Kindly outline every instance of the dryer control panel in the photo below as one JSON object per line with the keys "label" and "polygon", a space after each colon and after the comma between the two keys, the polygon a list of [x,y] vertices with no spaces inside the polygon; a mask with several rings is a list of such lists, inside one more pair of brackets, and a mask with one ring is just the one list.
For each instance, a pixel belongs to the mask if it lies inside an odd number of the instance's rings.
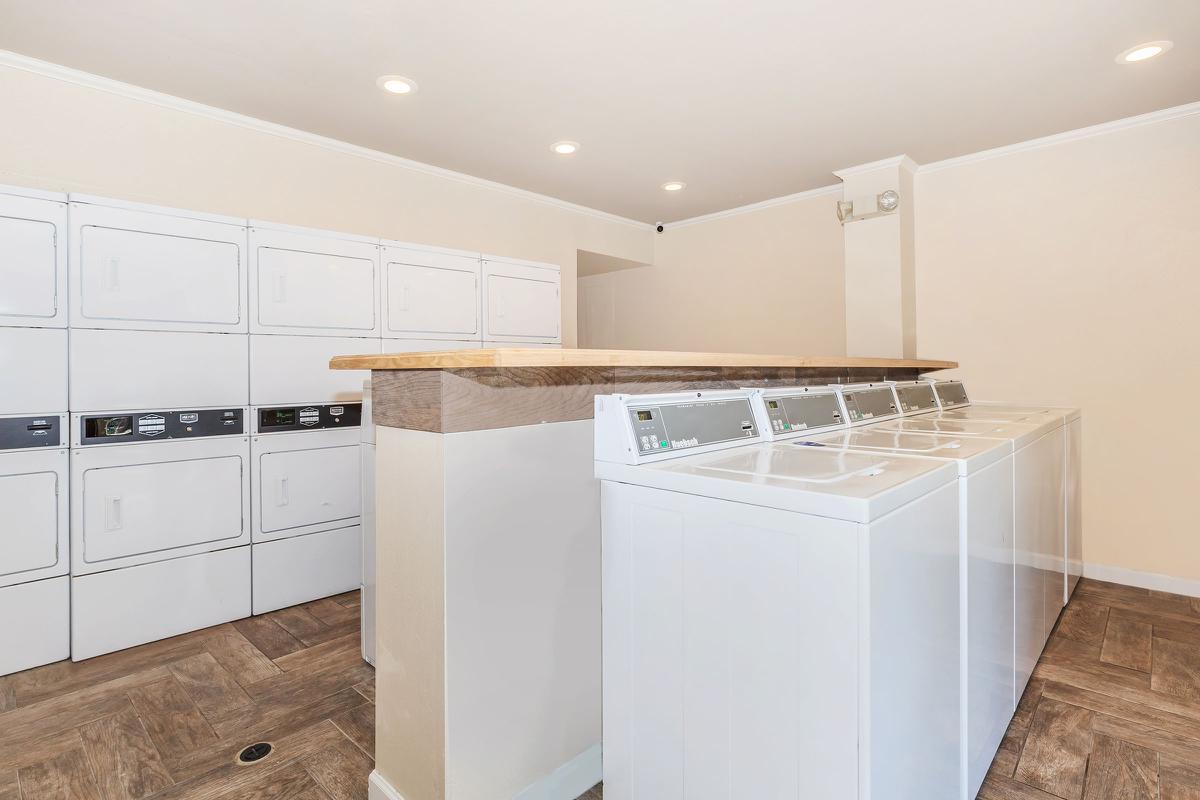
{"label": "dryer control panel", "polygon": [[850,425],[855,425],[878,421],[899,415],[899,409],[894,390],[891,384],[863,384],[858,385],[839,387],[846,412],[847,420]]}
{"label": "dryer control panel", "polygon": [[79,445],[115,444],[238,435],[245,433],[244,409],[240,408],[224,409],[170,410],[111,414],[84,414],[79,417]]}
{"label": "dryer control panel", "polygon": [[256,410],[256,433],[290,432],[336,428],[358,427],[361,423],[362,402],[352,403],[262,407]]}
{"label": "dryer control panel", "polygon": [[66,430],[65,415],[53,415],[0,417],[0,451],[65,446],[64,436]]}
{"label": "dryer control panel", "polygon": [[970,403],[964,384],[960,381],[940,381],[933,384],[940,408],[947,409],[969,405]]}
{"label": "dryer control panel", "polygon": [[761,434],[753,412],[749,391],[716,391],[712,392],[686,392],[658,395],[616,395],[596,397],[596,457],[601,460],[615,460],[627,463],[639,463],[691,452],[701,452],[761,440]]}
{"label": "dryer control panel", "polygon": [[897,383],[894,386],[901,412],[905,414],[915,414],[938,410],[939,406],[933,386],[926,382],[918,382],[914,381]]}

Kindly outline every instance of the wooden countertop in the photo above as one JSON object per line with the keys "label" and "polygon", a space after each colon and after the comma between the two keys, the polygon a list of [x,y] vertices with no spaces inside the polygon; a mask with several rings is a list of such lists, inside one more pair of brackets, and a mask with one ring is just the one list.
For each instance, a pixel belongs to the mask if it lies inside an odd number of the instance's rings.
{"label": "wooden countertop", "polygon": [[409,352],[336,356],[329,361],[331,369],[368,370],[426,370],[488,368],[513,368],[643,367],[666,368],[719,367],[847,368],[888,368],[930,371],[957,368],[957,362],[937,360],[840,357],[815,357],[729,353],[625,350],[514,348],[497,348],[423,352]]}

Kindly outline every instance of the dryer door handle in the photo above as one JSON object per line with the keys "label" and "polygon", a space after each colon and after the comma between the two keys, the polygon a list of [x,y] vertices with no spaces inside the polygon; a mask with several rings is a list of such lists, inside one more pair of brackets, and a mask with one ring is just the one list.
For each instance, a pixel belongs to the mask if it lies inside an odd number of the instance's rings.
{"label": "dryer door handle", "polygon": [[278,303],[282,303],[286,301],[286,273],[279,272],[274,275],[273,284],[273,302]]}
{"label": "dryer door handle", "polygon": [[287,485],[288,481],[287,477],[282,477],[276,480],[276,506],[284,506],[289,504],[289,498]]}
{"label": "dryer door handle", "polygon": [[122,526],[122,498],[118,496],[114,497],[109,496],[105,500],[105,531],[112,531],[119,530]]}
{"label": "dryer door handle", "polygon": [[110,257],[106,260],[105,277],[105,290],[110,291],[118,291],[120,283],[120,257]]}

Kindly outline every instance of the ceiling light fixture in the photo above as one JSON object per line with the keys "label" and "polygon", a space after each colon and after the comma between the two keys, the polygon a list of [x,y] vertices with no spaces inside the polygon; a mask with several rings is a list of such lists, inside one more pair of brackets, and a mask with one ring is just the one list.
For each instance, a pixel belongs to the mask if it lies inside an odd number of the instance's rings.
{"label": "ceiling light fixture", "polygon": [[1134,63],[1147,60],[1166,52],[1173,47],[1173,42],[1166,40],[1160,40],[1140,44],[1122,52],[1116,58],[1117,63]]}
{"label": "ceiling light fixture", "polygon": [[661,185],[662,189],[669,192],[675,192],[683,190],[687,184],[681,181],[669,181]]}
{"label": "ceiling light fixture", "polygon": [[418,89],[416,82],[408,78],[397,75],[384,75],[377,79],[377,86],[390,93],[402,95],[415,93]]}
{"label": "ceiling light fixture", "polygon": [[577,152],[580,146],[578,142],[567,140],[562,140],[551,145],[551,151],[559,155],[571,155]]}

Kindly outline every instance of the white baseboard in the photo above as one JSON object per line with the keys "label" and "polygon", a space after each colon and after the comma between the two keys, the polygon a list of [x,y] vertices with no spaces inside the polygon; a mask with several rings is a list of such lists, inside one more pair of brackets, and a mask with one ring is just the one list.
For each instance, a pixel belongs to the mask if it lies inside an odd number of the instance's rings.
{"label": "white baseboard", "polygon": [[530,785],[516,795],[512,800],[574,800],[600,781],[602,777],[602,750],[600,742],[574,757],[550,774]]}
{"label": "white baseboard", "polygon": [[1098,564],[1086,563],[1083,568],[1084,577],[1103,581],[1200,598],[1200,580],[1191,579]]}
{"label": "white baseboard", "polygon": [[373,770],[370,774],[368,788],[368,800],[404,800],[403,796],[385,779],[383,778],[377,770]]}
{"label": "white baseboard", "polygon": [[[512,800],[574,800],[600,781],[602,777],[602,753],[601,744],[597,743],[558,768],[553,772],[520,791]],[[377,770],[372,770],[369,779],[368,800],[406,800]]]}

